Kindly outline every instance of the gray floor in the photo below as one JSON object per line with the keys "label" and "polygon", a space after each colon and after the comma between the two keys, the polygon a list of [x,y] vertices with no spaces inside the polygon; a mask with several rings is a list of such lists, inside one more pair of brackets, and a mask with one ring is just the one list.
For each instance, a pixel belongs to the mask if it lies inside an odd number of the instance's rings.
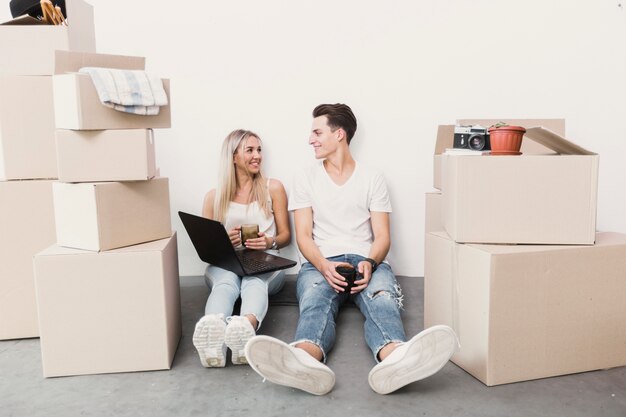
{"label": "gray floor", "polygon": [[[388,415],[399,416],[599,416],[626,417],[626,367],[488,388],[450,362],[442,371],[426,380],[415,383],[387,396],[376,395],[368,386],[367,375],[374,362],[362,338],[362,319],[356,307],[346,307],[342,311],[338,325],[339,340],[329,358],[329,365],[337,374],[337,383],[333,391],[325,397],[317,397],[292,389],[266,383],[246,366],[231,366],[220,369],[206,369],[200,366],[191,339],[195,322],[202,312],[207,292],[200,277],[183,277],[181,285],[183,316],[183,336],[171,371],[162,371],[43,379],[38,339],[0,341],[0,416],[258,416],[322,416],[351,414],[360,417]],[[291,296],[283,295],[274,299],[261,333],[272,335],[288,341],[293,337],[297,316],[297,307],[290,305]],[[399,278],[405,292],[405,326],[408,336],[422,329],[423,279]],[[286,289],[290,291],[294,283],[290,280]]]}

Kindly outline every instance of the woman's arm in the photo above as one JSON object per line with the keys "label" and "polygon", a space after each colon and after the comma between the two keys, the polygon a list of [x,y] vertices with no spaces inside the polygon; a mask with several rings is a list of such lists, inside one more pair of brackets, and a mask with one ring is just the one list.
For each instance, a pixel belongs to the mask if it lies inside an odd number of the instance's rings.
{"label": "woman's arm", "polygon": [[[272,207],[274,214],[274,218],[276,226],[276,234],[274,238],[279,248],[286,246],[291,242],[291,232],[289,223],[289,219],[287,207],[287,196],[283,185],[278,179],[270,179],[269,191],[272,201]],[[268,243],[267,248],[271,247],[272,241],[270,237],[267,237]]]}

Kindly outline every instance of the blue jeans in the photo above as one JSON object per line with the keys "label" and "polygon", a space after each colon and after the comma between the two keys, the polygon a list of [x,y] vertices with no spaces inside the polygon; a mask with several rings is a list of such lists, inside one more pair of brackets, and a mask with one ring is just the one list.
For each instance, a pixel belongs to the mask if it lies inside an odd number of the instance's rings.
{"label": "blue jeans", "polygon": [[254,276],[246,276],[240,277],[234,273],[215,266],[209,265],[205,273],[205,281],[211,291],[205,306],[205,314],[222,314],[226,317],[232,315],[234,305],[240,295],[242,300],[240,312],[241,316],[251,314],[255,316],[260,326],[267,312],[268,306],[268,296],[278,292],[283,288],[285,274],[284,270],[271,272]]}
{"label": "blue jeans", "polygon": [[[334,344],[336,336],[335,323],[340,306],[350,298],[356,304],[365,318],[364,328],[365,340],[378,363],[378,352],[388,343],[405,341],[406,337],[400,315],[402,304],[402,295],[401,290],[389,265],[384,263],[379,265],[366,288],[357,294],[336,293],[320,272],[311,263],[304,263],[298,275],[297,282],[297,296],[299,303],[300,315],[297,327],[294,344],[304,342],[311,342],[321,349],[325,360]],[[355,267],[365,258],[358,255],[349,254],[326,258],[334,262],[347,262]]]}

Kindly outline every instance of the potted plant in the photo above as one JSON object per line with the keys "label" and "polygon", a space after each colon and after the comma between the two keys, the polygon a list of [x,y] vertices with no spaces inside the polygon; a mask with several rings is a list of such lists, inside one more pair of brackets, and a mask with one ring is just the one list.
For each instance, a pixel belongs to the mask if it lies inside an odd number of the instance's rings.
{"label": "potted plant", "polygon": [[498,122],[497,124],[493,125],[489,128],[491,151],[491,155],[521,155],[520,149],[523,137],[526,130],[524,127],[518,126],[511,126],[503,122]]}

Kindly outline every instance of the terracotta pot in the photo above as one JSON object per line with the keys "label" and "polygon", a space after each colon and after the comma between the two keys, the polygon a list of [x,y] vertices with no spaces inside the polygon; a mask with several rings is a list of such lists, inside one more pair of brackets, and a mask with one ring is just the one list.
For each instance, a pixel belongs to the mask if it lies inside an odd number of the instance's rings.
{"label": "terracotta pot", "polygon": [[526,129],[520,126],[502,126],[500,127],[493,127],[489,128],[490,137],[491,153],[493,155],[519,155],[521,154],[520,150],[523,136],[526,131]]}

